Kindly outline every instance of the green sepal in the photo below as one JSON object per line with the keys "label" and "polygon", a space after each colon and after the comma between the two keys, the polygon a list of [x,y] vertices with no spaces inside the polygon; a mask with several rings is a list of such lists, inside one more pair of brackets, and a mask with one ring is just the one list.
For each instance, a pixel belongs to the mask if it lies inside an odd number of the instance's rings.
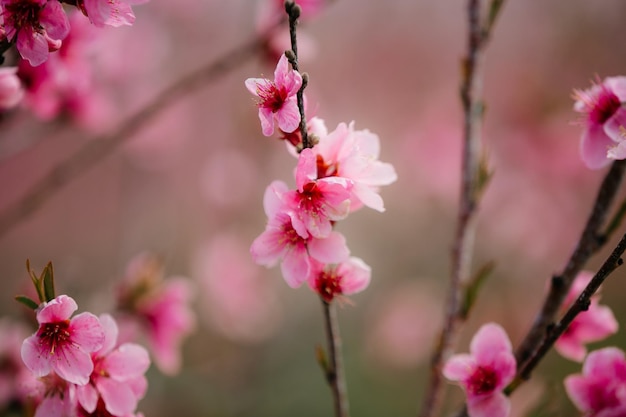
{"label": "green sepal", "polygon": [[15,295],[15,300],[19,302],[29,308],[33,310],[36,310],[39,306],[35,301],[26,296],[20,295],[16,296]]}
{"label": "green sepal", "polygon": [[329,371],[329,365],[327,356],[325,351],[323,347],[319,345],[318,344],[315,348],[315,352],[316,360],[322,369],[325,375],[328,375]]}
{"label": "green sepal", "polygon": [[484,282],[493,271],[495,264],[494,262],[488,262],[481,267],[466,285],[461,313],[462,317],[466,319],[478,296],[478,293]]}
{"label": "green sepal", "polygon": [[45,302],[46,300],[44,291],[41,279],[37,277],[37,276],[31,268],[29,259],[27,259],[26,262],[26,267],[37,293],[39,299],[41,303]]}
{"label": "green sepal", "polygon": [[52,263],[48,261],[48,263],[42,272],[41,277],[42,284],[44,289],[45,301],[48,302],[52,300],[56,297],[55,292],[54,281],[54,277]]}

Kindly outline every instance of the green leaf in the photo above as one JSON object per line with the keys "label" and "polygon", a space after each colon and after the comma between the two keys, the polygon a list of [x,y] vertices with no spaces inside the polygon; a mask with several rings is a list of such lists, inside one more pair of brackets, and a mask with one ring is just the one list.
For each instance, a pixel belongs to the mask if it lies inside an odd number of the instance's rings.
{"label": "green leaf", "polygon": [[466,318],[467,317],[477,298],[479,291],[487,277],[491,274],[495,266],[495,262],[488,262],[481,267],[467,284],[464,296],[462,311],[462,316]]}
{"label": "green leaf", "polygon": [[35,273],[31,268],[29,259],[27,259],[26,262],[26,267],[37,293],[39,299],[41,303],[45,302],[46,301],[43,287],[41,279],[37,277]]}
{"label": "green leaf", "polygon": [[35,301],[26,296],[18,295],[19,296],[15,296],[15,300],[21,303],[27,307],[31,309],[36,310],[39,306]]}
{"label": "green leaf", "polygon": [[44,293],[46,302],[50,301],[55,298],[54,276],[53,271],[52,263],[48,261],[48,263],[42,272],[41,279],[43,283]]}

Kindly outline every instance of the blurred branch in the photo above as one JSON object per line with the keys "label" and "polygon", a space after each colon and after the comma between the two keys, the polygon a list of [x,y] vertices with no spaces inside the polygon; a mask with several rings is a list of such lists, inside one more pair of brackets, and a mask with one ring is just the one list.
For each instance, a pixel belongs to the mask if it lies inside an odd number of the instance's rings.
{"label": "blurred branch", "polygon": [[324,368],[327,381],[331,388],[333,394],[335,417],[349,417],[349,405],[342,361],[341,360],[341,341],[336,311],[335,307],[322,299],[324,315],[324,321],[328,347],[328,353],[330,361]]}
{"label": "blurred branch", "polygon": [[420,417],[431,417],[438,413],[443,395],[442,376],[443,363],[452,353],[458,337],[458,329],[466,317],[467,312],[464,306],[463,284],[470,279],[472,248],[474,243],[476,207],[484,186],[488,183],[481,174],[481,123],[483,112],[483,104],[480,98],[482,87],[481,65],[483,56],[483,51],[490,37],[492,29],[504,0],[494,0],[491,4],[487,21],[481,24],[481,0],[468,0],[468,50],[462,64],[462,80],[460,92],[464,115],[464,145],[463,150],[461,196],[455,236],[452,253],[450,284],[446,304],[444,324],[431,360],[429,381],[420,413]]}
{"label": "blurred branch", "polygon": [[183,77],[158,94],[151,102],[127,119],[113,132],[90,141],[75,153],[55,166],[30,188],[22,198],[10,205],[0,213],[0,237],[4,235],[15,226],[37,210],[62,188],[109,155],[141,129],[158,114],[184,96],[216,81],[221,77],[250,59],[266,45],[266,36],[257,36],[252,40],[239,46],[207,65]]}
{"label": "blurred branch", "polygon": [[623,264],[622,255],[626,249],[626,233],[612,252],[575,302],[570,308],[562,319],[549,329],[546,336],[532,354],[532,355],[518,370],[516,377],[506,389],[505,391],[508,395],[515,390],[520,384],[529,378],[532,371],[576,317],[580,313],[587,310],[590,304],[590,299],[607,277],[618,267]]}
{"label": "blurred branch", "polygon": [[[592,211],[575,249],[563,271],[559,274],[552,277],[550,288],[540,311],[536,317],[534,323],[516,352],[516,357],[518,369],[522,368],[542,341],[561,306],[574,280],[590,257],[601,248],[602,244],[606,241],[605,234],[601,233],[601,228],[605,221],[609,210],[621,184],[626,166],[626,161],[615,161],[603,181],[598,192]],[[619,215],[612,221],[612,225],[619,219]],[[616,226],[611,226],[606,233],[612,232],[611,228]]]}

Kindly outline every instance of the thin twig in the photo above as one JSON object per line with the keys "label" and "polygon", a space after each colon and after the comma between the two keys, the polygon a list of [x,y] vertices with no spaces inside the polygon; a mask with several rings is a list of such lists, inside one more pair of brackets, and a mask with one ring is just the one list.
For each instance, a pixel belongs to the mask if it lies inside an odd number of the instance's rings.
{"label": "thin twig", "polygon": [[341,341],[336,311],[335,306],[322,299],[324,317],[325,329],[330,360],[329,366],[326,370],[326,379],[331,388],[333,396],[335,417],[349,417],[349,405],[342,361],[341,348]]}
{"label": "thin twig", "polygon": [[513,382],[507,388],[505,393],[510,394],[524,381],[530,378],[531,373],[545,355],[576,317],[579,313],[586,311],[589,307],[591,298],[608,276],[618,267],[623,264],[622,255],[626,249],[626,233],[575,302],[570,308],[562,319],[550,328],[546,336],[535,350],[529,360],[525,362],[519,370]]}
{"label": "thin twig", "polygon": [[626,161],[616,161],[612,165],[601,185],[588,220],[579,240],[567,264],[561,273],[552,278],[550,288],[540,311],[536,317],[534,323],[516,352],[518,369],[524,366],[525,362],[529,359],[546,334],[547,330],[552,324],[574,280],[591,256],[598,251],[606,240],[606,235],[601,232],[602,227],[622,181],[626,167]]}
{"label": "thin twig", "polygon": [[481,190],[479,179],[481,152],[480,124],[483,112],[483,105],[480,99],[481,93],[481,70],[482,52],[489,38],[491,30],[502,4],[503,0],[497,0],[498,5],[491,4],[489,19],[483,26],[481,22],[481,0],[468,0],[468,51],[463,63],[463,75],[460,94],[464,113],[464,137],[461,194],[456,232],[452,252],[451,273],[443,327],[431,359],[429,381],[420,412],[420,417],[431,417],[437,414],[441,405],[443,393],[442,366],[444,362],[452,353],[458,337],[458,329],[465,319],[463,308],[463,284],[470,279],[472,249],[475,238],[475,213]]}
{"label": "thin twig", "polygon": [[183,77],[161,92],[148,104],[125,121],[112,133],[90,141],[75,153],[55,166],[27,191],[24,196],[0,213],[0,237],[6,233],[38,209],[59,190],[110,154],[142,128],[156,115],[179,99],[192,92],[215,81],[233,69],[238,67],[251,58],[265,46],[267,40],[262,36],[256,36],[255,39],[237,47],[211,63]]}
{"label": "thin twig", "polygon": [[[289,23],[291,46],[291,50],[293,54],[287,54],[288,58],[294,70],[300,72],[298,59],[297,36],[297,31],[296,29],[301,12],[300,7],[291,0],[287,0],[285,3],[285,9],[289,18]],[[304,90],[308,83],[308,74],[302,74],[303,81],[301,86],[297,93],[297,103],[300,115],[300,122],[299,127],[302,139],[302,149],[313,147],[313,143],[310,142],[308,136],[304,105]]]}

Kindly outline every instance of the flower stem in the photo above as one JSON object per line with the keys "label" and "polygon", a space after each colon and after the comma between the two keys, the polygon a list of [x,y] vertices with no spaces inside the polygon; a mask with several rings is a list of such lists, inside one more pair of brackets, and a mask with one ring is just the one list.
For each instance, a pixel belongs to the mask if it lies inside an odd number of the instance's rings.
{"label": "flower stem", "polygon": [[334,405],[335,417],[349,417],[349,406],[348,397],[341,355],[341,340],[338,323],[336,309],[332,304],[327,302],[322,299],[326,337],[330,362],[325,372],[327,381],[332,390]]}

